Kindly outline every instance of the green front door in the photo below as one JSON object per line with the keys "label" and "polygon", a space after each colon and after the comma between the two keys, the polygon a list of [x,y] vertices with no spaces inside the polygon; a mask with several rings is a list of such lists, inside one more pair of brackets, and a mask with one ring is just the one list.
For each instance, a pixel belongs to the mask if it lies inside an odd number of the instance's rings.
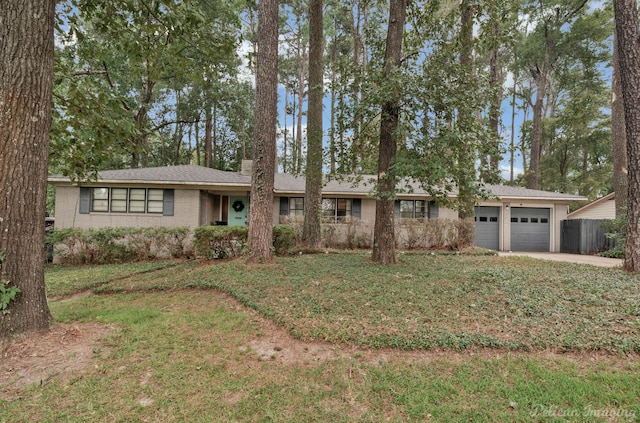
{"label": "green front door", "polygon": [[229,213],[228,226],[246,226],[247,221],[248,201],[248,196],[231,196],[229,203]]}

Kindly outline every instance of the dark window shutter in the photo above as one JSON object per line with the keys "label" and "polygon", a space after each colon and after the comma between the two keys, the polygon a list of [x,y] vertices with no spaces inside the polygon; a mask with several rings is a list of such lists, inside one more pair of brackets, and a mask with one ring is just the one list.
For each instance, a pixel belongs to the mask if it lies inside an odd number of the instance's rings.
{"label": "dark window shutter", "polygon": [[164,189],[163,196],[163,215],[168,216],[173,216],[174,214],[174,190],[172,189]]}
{"label": "dark window shutter", "polygon": [[289,197],[280,197],[280,215],[283,216],[288,216],[289,214]]}
{"label": "dark window shutter", "polygon": [[80,190],[79,213],[82,214],[89,214],[90,212],[91,189],[87,187],[81,187]]}
{"label": "dark window shutter", "polygon": [[399,200],[395,200],[394,203],[394,216],[397,218],[401,217],[400,216],[400,202]]}
{"label": "dark window shutter", "polygon": [[352,217],[357,218],[361,218],[361,199],[352,199]]}
{"label": "dark window shutter", "polygon": [[433,201],[429,201],[429,218],[432,219],[438,218],[439,214],[439,209],[435,202]]}

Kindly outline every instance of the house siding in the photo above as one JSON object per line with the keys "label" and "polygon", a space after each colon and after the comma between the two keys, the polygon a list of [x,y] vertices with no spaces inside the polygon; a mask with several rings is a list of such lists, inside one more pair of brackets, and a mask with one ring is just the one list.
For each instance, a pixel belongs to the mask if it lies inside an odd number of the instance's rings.
{"label": "house siding", "polygon": [[578,210],[570,215],[569,219],[615,219],[615,199],[611,199],[606,201],[588,208],[585,208],[585,210]]}
{"label": "house siding", "polygon": [[79,214],[80,192],[80,187],[62,186],[57,186],[55,211],[56,221],[55,225],[57,229],[71,228],[90,229],[109,227],[148,227],[153,226],[176,227],[188,226],[193,229],[199,225],[199,208],[193,206],[199,204],[200,190],[185,190],[175,189],[174,194],[174,216],[164,216],[159,214],[113,213],[92,212],[85,214]]}

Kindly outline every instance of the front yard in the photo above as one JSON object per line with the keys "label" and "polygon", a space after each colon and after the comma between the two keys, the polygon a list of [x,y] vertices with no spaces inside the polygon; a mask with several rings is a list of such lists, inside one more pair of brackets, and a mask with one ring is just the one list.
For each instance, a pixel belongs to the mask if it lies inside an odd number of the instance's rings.
{"label": "front yard", "polygon": [[470,256],[403,253],[400,266],[382,267],[369,263],[367,252],[343,252],[278,259],[274,265],[257,266],[238,261],[182,262],[75,268],[51,268],[46,272],[51,309],[57,321],[81,331],[101,324],[109,333],[95,343],[90,364],[77,371],[46,375],[39,384],[22,385],[11,370],[0,365],[0,421],[426,421],[635,421],[640,414],[640,362],[640,278],[615,269],[539,261],[523,257]]}

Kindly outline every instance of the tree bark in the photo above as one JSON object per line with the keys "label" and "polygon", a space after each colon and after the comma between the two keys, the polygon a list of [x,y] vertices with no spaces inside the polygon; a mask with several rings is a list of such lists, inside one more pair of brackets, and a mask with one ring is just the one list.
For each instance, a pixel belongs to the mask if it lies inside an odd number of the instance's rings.
{"label": "tree bark", "polygon": [[613,181],[615,196],[615,212],[617,218],[627,207],[627,194],[628,189],[627,174],[627,149],[623,97],[620,76],[620,64],[618,54],[618,43],[617,36],[614,30],[613,70],[612,83],[612,102],[611,111],[612,133],[613,164],[614,170]]}
{"label": "tree bark", "polygon": [[18,287],[21,291],[8,306],[9,314],[0,314],[0,339],[19,333],[47,329],[51,318],[46,298],[44,280],[44,223],[46,203],[47,171],[52,101],[54,41],[53,31],[55,7],[55,0],[5,0],[0,8],[0,47],[3,57],[0,67],[0,251],[5,255],[0,274],[0,279],[8,281],[9,285]]}
{"label": "tree bark", "polygon": [[323,18],[322,10],[323,6],[323,0],[311,0],[309,10],[309,96],[307,122],[307,161],[305,171],[306,179],[304,209],[303,239],[306,245],[312,248],[319,248],[321,244],[321,205],[323,150],[322,146],[323,140]]}
{"label": "tree bark", "polygon": [[273,258],[272,248],[272,222],[273,196],[276,150],[278,61],[278,0],[261,0],[259,4],[258,45],[256,73],[256,96],[252,178],[249,217],[248,245],[250,253],[250,261],[264,263],[272,262]]}
{"label": "tree bark", "polygon": [[614,0],[615,22],[618,39],[618,56],[620,64],[620,78],[624,103],[628,166],[628,196],[627,203],[628,217],[624,269],[631,272],[640,272],[640,32],[638,28],[638,16],[636,0]]}
{"label": "tree bark", "polygon": [[[458,182],[459,216],[460,220],[474,217],[475,193],[473,185],[475,182],[475,149],[467,147],[467,143],[465,143],[458,153],[459,156],[458,171],[460,175]],[[469,0],[463,0],[461,4],[461,31],[460,35],[461,49],[459,61],[463,72],[470,78],[475,73],[472,54],[473,42],[473,25],[474,7]],[[466,138],[471,131],[473,117],[471,112],[467,106],[460,107],[458,118],[458,124],[461,135]]]}
{"label": "tree bark", "polygon": [[204,150],[205,154],[205,167],[209,168],[213,168],[213,156],[212,139],[213,141],[212,132],[213,130],[211,106],[207,105],[205,112],[205,146]]}
{"label": "tree bark", "polygon": [[[397,87],[392,95],[382,106],[379,147],[378,166],[376,212],[372,258],[374,262],[386,265],[396,264],[395,243],[394,206],[396,178],[395,171],[393,167],[397,148],[397,136],[396,131],[399,125],[400,107],[400,94]],[[390,5],[389,20],[386,44],[383,75],[385,81],[392,79],[395,71],[401,64],[401,54],[407,4],[407,0],[391,0]]]}

